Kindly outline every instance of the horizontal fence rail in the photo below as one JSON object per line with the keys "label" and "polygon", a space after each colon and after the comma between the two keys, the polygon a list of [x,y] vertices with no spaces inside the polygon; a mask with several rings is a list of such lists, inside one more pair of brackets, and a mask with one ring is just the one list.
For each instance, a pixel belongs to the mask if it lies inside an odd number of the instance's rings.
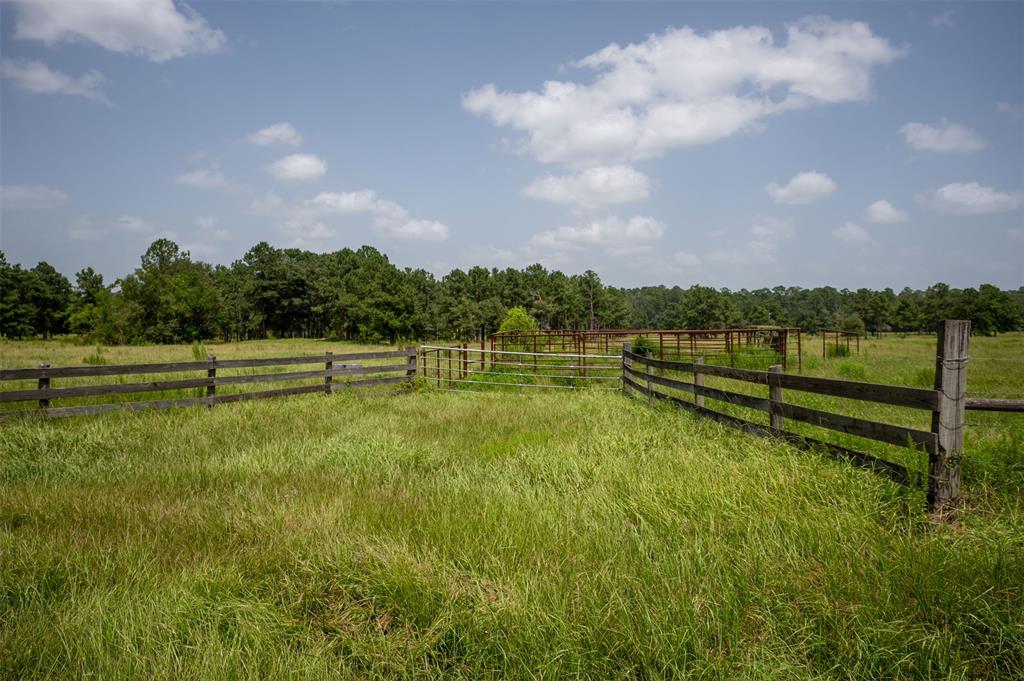
{"label": "horizontal fence rail", "polygon": [[[119,410],[162,409],[200,405],[207,406],[224,403],[310,393],[330,394],[344,389],[408,383],[416,373],[416,349],[412,347],[403,350],[297,356],[293,357],[223,360],[211,357],[206,360],[126,365],[55,367],[44,365],[37,368],[0,370],[0,382],[37,380],[36,389],[0,390],[0,404],[37,401],[37,409],[0,409],[0,420],[32,416],[59,417],[106,413]],[[205,396],[126,401],[53,407],[52,400],[131,395],[138,393],[178,391],[205,388]],[[64,379],[185,373],[198,371],[206,373],[203,377],[166,379],[93,385],[53,386],[52,379]],[[305,383],[275,389],[217,394],[217,387],[281,382],[300,382]],[[322,364],[322,369],[229,375],[217,375],[218,370],[234,370]],[[362,360],[405,360],[399,363],[363,365]]]}
{"label": "horizontal fence rail", "polygon": [[[784,389],[921,410],[937,413],[940,405],[940,390],[924,389],[785,374],[777,364],[767,372],[704,364],[700,361],[691,362],[664,360],[636,353],[623,346],[622,380],[627,391],[636,391],[652,400],[661,400],[750,432],[777,437],[805,448],[823,449],[831,454],[871,468],[900,483],[911,484],[915,478],[906,466],[862,452],[784,430],[785,419],[899,446],[905,446],[926,452],[933,458],[940,451],[937,433],[828,412],[784,401]],[[703,385],[707,375],[768,387],[768,396],[761,397]],[[758,411],[769,415],[769,427],[706,407],[705,398]],[[692,374],[693,380],[689,382],[664,375],[666,371]],[[659,387],[691,395],[687,400],[659,389]]]}
{"label": "horizontal fence rail", "polygon": [[453,392],[469,392],[478,389],[526,389],[575,390],[583,388],[599,390],[619,390],[621,356],[578,353],[538,353],[520,350],[497,350],[470,347],[467,343],[460,346],[424,345],[419,348],[419,373],[424,380],[440,389]]}

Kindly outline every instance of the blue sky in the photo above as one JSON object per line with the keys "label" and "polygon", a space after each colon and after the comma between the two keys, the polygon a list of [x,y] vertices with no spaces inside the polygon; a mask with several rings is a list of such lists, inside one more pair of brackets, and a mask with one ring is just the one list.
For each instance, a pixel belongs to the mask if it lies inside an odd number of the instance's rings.
{"label": "blue sky", "polygon": [[942,280],[956,286],[1024,284],[1024,9],[1021,3],[482,4],[183,3],[112,0],[103,4],[2,3],[1,246],[9,260],[31,266],[43,258],[68,275],[89,264],[113,278],[131,271],[151,239],[169,235],[202,260],[229,264],[259,240],[322,251],[371,244],[399,264],[444,273],[453,267],[545,265],[573,273],[593,268],[611,285],[644,285],[920,287]]}

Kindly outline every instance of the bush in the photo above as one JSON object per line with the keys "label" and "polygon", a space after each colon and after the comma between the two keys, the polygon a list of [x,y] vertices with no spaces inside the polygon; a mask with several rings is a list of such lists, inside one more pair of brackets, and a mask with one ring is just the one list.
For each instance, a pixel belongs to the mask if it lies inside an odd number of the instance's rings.
{"label": "bush", "polygon": [[529,315],[525,309],[519,305],[508,310],[499,328],[499,332],[518,332],[527,333],[539,331],[539,325],[536,319]]}
{"label": "bush", "polygon": [[645,336],[638,336],[633,341],[631,351],[636,354],[648,356],[652,356],[657,348],[657,345],[650,339]]}

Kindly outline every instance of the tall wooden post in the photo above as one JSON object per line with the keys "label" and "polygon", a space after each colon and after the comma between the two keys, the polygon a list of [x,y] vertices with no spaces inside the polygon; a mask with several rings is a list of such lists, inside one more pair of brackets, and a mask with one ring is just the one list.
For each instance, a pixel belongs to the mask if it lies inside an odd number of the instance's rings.
{"label": "tall wooden post", "polygon": [[965,417],[968,350],[970,331],[970,320],[946,320],[940,323],[938,330],[934,387],[938,392],[938,410],[932,414],[932,430],[937,436],[937,451],[929,452],[929,469],[927,497],[929,512],[941,512],[951,509],[959,501],[960,469],[962,455]]}
{"label": "tall wooden post", "polygon": [[[210,366],[207,371],[207,378],[211,380],[207,387],[206,392],[206,397],[215,397],[216,393],[216,356],[211,354],[208,358]],[[212,407],[212,402],[206,406]]]}
{"label": "tall wooden post", "polygon": [[[50,378],[47,376],[43,376],[38,379],[37,386],[37,390],[47,390],[50,386]],[[39,409],[43,409],[49,407],[51,401],[47,398],[41,398],[38,402]],[[46,369],[50,368],[50,363],[39,363],[39,369]]]}
{"label": "tall wooden post", "polygon": [[325,356],[324,391],[326,395],[330,395],[332,390],[332,385],[333,377],[331,373],[333,369],[333,351],[326,351]]}
{"label": "tall wooden post", "polygon": [[627,381],[627,367],[631,366],[631,363],[627,356],[627,352],[629,351],[630,347],[628,343],[623,343],[622,352],[622,379],[623,391],[628,395],[630,392]]}
{"label": "tall wooden post", "polygon": [[[646,386],[648,394],[648,399],[649,405],[653,406],[655,401],[653,389],[653,384],[651,378],[653,371],[651,364],[645,364],[646,382]],[[647,354],[647,359],[651,359],[649,351]]]}
{"label": "tall wooden post", "polygon": [[[704,357],[696,357],[693,359],[694,369],[694,386],[700,388],[704,387],[704,375],[701,370],[704,361]],[[704,396],[700,394],[699,395],[695,389],[694,396],[694,402],[697,407],[704,407]]]}
{"label": "tall wooden post", "polygon": [[797,333],[797,350],[798,368],[798,372],[802,372],[802,349],[801,338],[802,332],[799,327],[796,329]]}
{"label": "tall wooden post", "polygon": [[783,390],[777,377],[783,373],[783,365],[771,365],[769,368],[768,380],[769,386],[770,426],[773,431],[782,431],[784,428],[784,421],[783,416],[774,409],[774,404],[783,404]]}

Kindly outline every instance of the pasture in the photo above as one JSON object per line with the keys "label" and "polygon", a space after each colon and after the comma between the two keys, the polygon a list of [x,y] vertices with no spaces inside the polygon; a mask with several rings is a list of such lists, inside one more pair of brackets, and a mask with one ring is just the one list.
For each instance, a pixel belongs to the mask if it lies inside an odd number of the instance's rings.
{"label": "pasture", "polygon": [[[590,391],[450,394],[422,385],[400,396],[312,395],[224,406],[0,424],[0,675],[9,678],[368,678],[604,677],[785,678],[1015,678],[1024,673],[1024,419],[1018,414],[968,413],[962,511],[956,523],[935,523],[922,512],[923,494],[857,468],[618,393]],[[804,373],[907,385],[928,385],[934,360],[934,336],[862,341],[860,356],[822,361],[813,342],[804,347]],[[968,392],[1020,394],[1024,381],[1020,334],[972,340]],[[40,341],[2,344],[4,367],[77,364],[95,348]],[[311,340],[210,345],[207,350],[224,359],[358,349]],[[104,348],[111,363],[192,360],[189,346]]]}

